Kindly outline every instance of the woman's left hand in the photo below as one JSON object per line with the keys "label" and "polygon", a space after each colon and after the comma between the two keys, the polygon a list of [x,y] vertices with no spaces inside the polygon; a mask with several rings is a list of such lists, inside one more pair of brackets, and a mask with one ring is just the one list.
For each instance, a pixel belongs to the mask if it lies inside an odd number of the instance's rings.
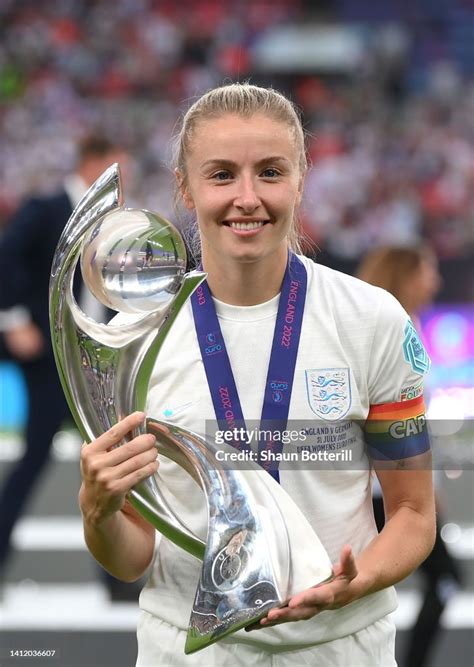
{"label": "woman's left hand", "polygon": [[321,611],[337,609],[346,605],[356,598],[351,583],[356,577],[358,572],[354,556],[351,547],[347,545],[342,548],[339,563],[333,567],[334,577],[330,582],[315,586],[293,596],[286,607],[271,609],[266,616],[257,623],[246,629],[250,630],[260,629],[282,623],[310,619]]}

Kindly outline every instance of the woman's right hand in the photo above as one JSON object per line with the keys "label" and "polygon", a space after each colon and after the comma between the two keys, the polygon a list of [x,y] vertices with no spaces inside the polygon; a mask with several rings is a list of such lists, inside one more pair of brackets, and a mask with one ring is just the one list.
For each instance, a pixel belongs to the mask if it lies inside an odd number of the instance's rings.
{"label": "woman's right hand", "polygon": [[150,434],[143,434],[118,447],[124,437],[143,423],[145,416],[143,412],[136,412],[126,417],[90,444],[84,444],[81,451],[81,472],[83,480],[79,496],[79,504],[85,521],[97,527],[118,511],[123,508],[127,493],[138,483],[156,472],[158,468],[157,451],[155,446],[156,438]]}

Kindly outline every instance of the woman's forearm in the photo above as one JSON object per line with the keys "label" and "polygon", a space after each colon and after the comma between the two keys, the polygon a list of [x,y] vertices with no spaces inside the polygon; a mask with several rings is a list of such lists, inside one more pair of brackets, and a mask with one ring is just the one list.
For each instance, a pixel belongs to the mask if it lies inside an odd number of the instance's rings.
{"label": "woman's forearm", "polygon": [[435,528],[434,507],[428,511],[421,513],[408,506],[402,506],[394,513],[386,523],[382,531],[356,558],[358,573],[352,584],[354,598],[359,598],[397,583],[414,571],[426,558],[433,548],[435,537]]}
{"label": "woman's forearm", "polygon": [[81,463],[82,483],[79,495],[79,503],[83,519],[85,540],[92,554],[100,564],[114,576],[124,581],[135,581],[143,574],[152,560],[155,541],[155,529],[139,515],[127,501],[127,495],[134,486],[156,472],[158,468],[154,435],[142,434],[123,444],[123,440],[143,423],[145,415],[139,411],[124,418],[90,444],[84,444],[81,451]]}
{"label": "woman's forearm", "polygon": [[86,543],[94,558],[111,574],[118,579],[129,582],[135,581],[142,576],[150,564],[153,557],[155,540],[155,532],[152,526],[146,523],[127,503],[123,509],[116,512],[102,522],[96,523],[94,518],[83,513],[84,534]]}

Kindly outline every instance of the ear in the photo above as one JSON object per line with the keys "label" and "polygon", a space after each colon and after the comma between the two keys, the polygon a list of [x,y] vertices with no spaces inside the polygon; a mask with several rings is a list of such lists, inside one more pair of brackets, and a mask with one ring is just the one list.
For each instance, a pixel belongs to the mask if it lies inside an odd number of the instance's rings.
{"label": "ear", "polygon": [[185,206],[189,210],[194,210],[195,206],[191,195],[188,187],[186,184],[184,176],[177,167],[175,169],[175,176],[179,190]]}

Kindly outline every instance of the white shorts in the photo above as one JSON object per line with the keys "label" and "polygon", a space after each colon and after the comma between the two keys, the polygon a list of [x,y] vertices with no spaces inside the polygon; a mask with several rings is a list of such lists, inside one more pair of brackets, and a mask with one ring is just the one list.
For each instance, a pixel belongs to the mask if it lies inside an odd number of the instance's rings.
{"label": "white shorts", "polygon": [[[287,647],[281,650],[274,646],[249,644],[227,638],[191,655],[184,655],[186,633],[142,610],[138,628],[138,655],[136,667],[226,667],[250,667],[254,665],[272,667],[396,667],[396,662],[394,657],[395,625],[388,615],[356,633],[343,638],[301,649],[292,650]],[[253,631],[253,636],[260,631]]]}

